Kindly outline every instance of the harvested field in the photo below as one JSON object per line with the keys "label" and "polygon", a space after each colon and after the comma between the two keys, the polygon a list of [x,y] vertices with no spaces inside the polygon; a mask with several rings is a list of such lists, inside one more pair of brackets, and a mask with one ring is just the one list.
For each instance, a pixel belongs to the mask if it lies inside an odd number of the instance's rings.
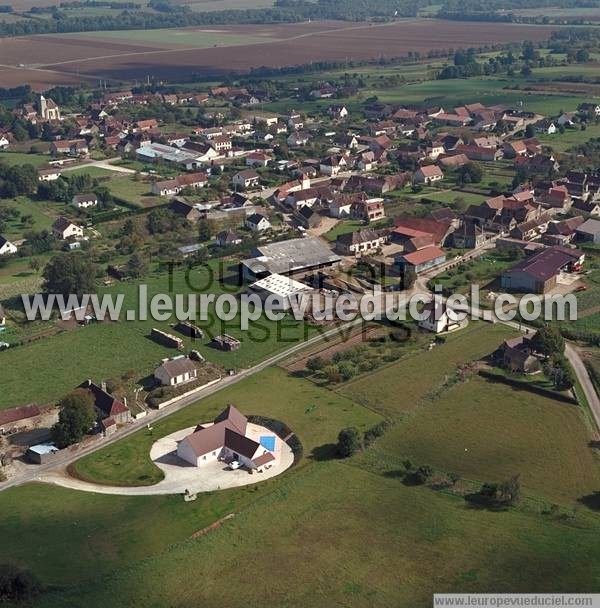
{"label": "harvested field", "polygon": [[[476,28],[470,23],[423,19],[408,19],[392,23],[380,24],[334,22],[301,23],[270,26],[266,25],[222,26],[206,32],[213,39],[216,30],[223,35],[218,47],[198,48],[201,43],[195,38],[193,47],[185,46],[185,37],[178,45],[176,33],[190,30],[173,30],[173,36],[169,43],[162,42],[149,30],[147,37],[138,35],[131,45],[125,36],[104,38],[96,33],[92,36],[64,34],[5,39],[0,41],[0,55],[3,59],[0,76],[6,86],[26,81],[38,89],[47,88],[51,75],[55,84],[76,80],[99,79],[128,82],[152,76],[157,79],[174,81],[206,76],[218,77],[231,72],[242,73],[261,66],[276,67],[299,65],[321,60],[340,61],[404,56],[410,51],[422,51],[532,40],[545,40],[555,28],[504,23],[478,23]],[[265,40],[249,44],[239,44],[243,36],[261,37]],[[48,70],[42,73],[25,69],[21,65]],[[199,35],[202,29],[194,28]]]}

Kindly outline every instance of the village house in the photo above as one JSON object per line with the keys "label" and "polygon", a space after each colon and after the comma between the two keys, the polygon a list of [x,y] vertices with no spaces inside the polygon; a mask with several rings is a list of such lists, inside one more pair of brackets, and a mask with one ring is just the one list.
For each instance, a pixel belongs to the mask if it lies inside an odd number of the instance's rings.
{"label": "village house", "polygon": [[372,230],[366,229],[337,236],[336,245],[336,250],[343,255],[351,255],[358,257],[363,254],[370,253],[379,249],[387,242],[388,238],[387,232],[379,230]]}
{"label": "village house", "polygon": [[253,232],[262,232],[271,229],[271,224],[267,218],[263,215],[258,213],[254,213],[247,217],[245,222],[245,226]]}
{"label": "village house", "polygon": [[446,156],[438,159],[438,165],[443,169],[449,170],[456,169],[469,163],[470,161],[468,157],[464,154],[454,154],[456,155]]}
{"label": "village house", "polygon": [[71,238],[83,237],[83,228],[82,228],[64,217],[60,217],[52,224],[52,233],[55,238],[63,240]]}
{"label": "village house", "polygon": [[343,105],[332,105],[327,109],[327,113],[332,119],[337,120],[342,120],[348,117],[349,113],[347,108]]}
{"label": "village house", "polygon": [[242,243],[242,238],[236,231],[232,229],[220,231],[216,236],[216,242],[219,247],[223,247],[234,246]]}
{"label": "village house", "polygon": [[550,213],[544,213],[535,218],[516,225],[510,232],[510,237],[521,240],[532,240],[539,237],[544,234],[552,217]]}
{"label": "village house", "polygon": [[194,362],[188,357],[183,355],[168,359],[164,359],[159,367],[154,370],[154,378],[157,383],[164,386],[171,386],[176,387],[197,379],[198,368]]}
{"label": "village house", "polygon": [[198,222],[200,219],[202,214],[199,210],[182,198],[174,198],[169,205],[169,210],[183,217],[188,221],[194,223]]}
{"label": "village house", "polygon": [[496,161],[502,158],[503,154],[502,150],[498,148],[486,147],[482,147],[475,145],[468,145],[465,144],[456,146],[455,152],[459,154],[464,154],[470,161],[486,161],[491,162]]}
{"label": "village house", "polygon": [[99,420],[112,419],[117,424],[125,424],[131,420],[131,414],[129,409],[126,404],[126,400],[122,401],[115,398],[107,392],[105,383],[102,383],[100,387],[88,379],[76,388],[86,390],[92,396],[94,408],[98,416]]}
{"label": "village house", "polygon": [[549,223],[541,241],[546,245],[555,246],[565,246],[572,242],[576,236],[576,230],[584,223],[585,219],[581,216],[576,216],[558,221],[554,220]]}
{"label": "village house", "polygon": [[443,179],[444,175],[442,171],[438,166],[434,165],[427,165],[419,168],[415,173],[413,178],[415,183],[420,184],[424,184],[428,185],[435,182],[439,181]]}
{"label": "village house", "polygon": [[0,234],[0,256],[9,255],[17,253],[17,247]]}
{"label": "village house", "polygon": [[0,150],[6,150],[9,146],[11,142],[5,134],[0,134]]}
{"label": "village house", "polygon": [[260,152],[252,152],[246,156],[246,165],[250,167],[266,167],[271,160],[270,156],[264,153]]}
{"label": "village house", "polygon": [[135,133],[143,131],[147,131],[155,129],[158,127],[158,121],[155,119],[148,119],[144,120],[140,120],[134,123],[132,130],[133,133]]}
{"label": "village house", "polygon": [[483,245],[488,239],[488,237],[483,229],[475,222],[468,220],[463,220],[459,226],[452,235],[452,243],[455,248],[462,249],[474,249]]}
{"label": "village house", "polygon": [[211,140],[211,145],[215,150],[221,154],[228,151],[231,151],[233,146],[232,141],[230,137],[223,135],[221,135],[216,137]]}
{"label": "village house", "polygon": [[327,158],[320,162],[320,172],[324,175],[332,177],[337,176],[339,172],[345,169],[347,164],[346,159],[343,155],[335,155]]}
{"label": "village house", "polygon": [[455,310],[449,307],[443,302],[438,302],[433,300],[425,304],[422,313],[421,318],[418,323],[420,328],[438,334],[445,332],[451,331],[460,327],[459,320],[459,316]]}
{"label": "village house", "polygon": [[301,147],[306,146],[309,141],[310,141],[310,137],[307,132],[299,131],[291,134],[287,139],[287,144],[291,147]]}
{"label": "village house", "polygon": [[232,178],[232,183],[235,188],[246,189],[253,188],[258,186],[260,181],[260,175],[255,171],[251,169],[247,169],[239,172],[235,174]]}
{"label": "village house", "polygon": [[501,362],[501,365],[510,371],[531,374],[540,371],[541,367],[540,358],[537,354],[534,345],[534,336],[524,335],[505,340],[498,350],[497,355]]}
{"label": "village house", "polygon": [[366,223],[371,223],[383,219],[385,216],[384,203],[383,199],[377,198],[371,198],[373,199],[360,200],[352,203],[350,209],[350,218],[364,221]]}
{"label": "village house", "polygon": [[50,143],[50,153],[54,156],[60,155],[81,156],[87,155],[89,152],[89,147],[87,141],[84,139],[77,139],[75,140],[61,140]]}
{"label": "village house", "polygon": [[80,209],[84,209],[97,206],[98,204],[98,198],[96,194],[92,193],[83,193],[74,195],[71,202],[74,206]]}
{"label": "village house", "polygon": [[309,206],[308,205],[304,205],[294,211],[294,216],[301,226],[307,229],[318,228],[322,223],[322,216]]}
{"label": "village house", "polygon": [[446,253],[438,247],[432,245],[407,253],[403,252],[395,256],[395,263],[404,273],[411,272],[415,274],[419,274],[445,263],[446,259]]}
{"label": "village house", "polygon": [[186,188],[191,188],[196,189],[204,187],[207,182],[207,177],[205,173],[201,172],[187,174],[181,175],[169,180],[154,182],[151,189],[153,194],[160,196],[176,195]]}
{"label": "village house", "polygon": [[38,181],[42,182],[44,181],[48,182],[57,180],[61,175],[61,171],[55,168],[44,169],[38,170]]}
{"label": "village house", "polygon": [[274,452],[277,439],[274,435],[269,437],[269,445],[272,451],[247,436],[248,428],[248,419],[234,407],[230,405],[214,419],[213,424],[198,425],[192,433],[179,442],[177,449],[177,456],[193,466],[200,467],[213,462],[222,461],[228,463],[235,462],[250,471],[262,470],[267,466],[271,466],[276,460]]}
{"label": "village house", "polygon": [[594,219],[588,219],[576,229],[576,239],[581,242],[600,243],[600,220]]}

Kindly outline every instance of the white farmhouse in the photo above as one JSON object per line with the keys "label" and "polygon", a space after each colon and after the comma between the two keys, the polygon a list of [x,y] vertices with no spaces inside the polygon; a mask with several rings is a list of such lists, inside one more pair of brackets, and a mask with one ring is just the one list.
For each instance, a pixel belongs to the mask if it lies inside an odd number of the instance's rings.
{"label": "white farmhouse", "polygon": [[[255,441],[247,436],[248,419],[234,407],[230,405],[220,414],[215,418],[213,424],[200,425],[189,435],[179,442],[177,449],[177,456],[187,462],[197,467],[219,460],[227,462],[237,461],[242,466],[249,470],[261,470],[275,460],[275,456],[272,450],[267,448],[261,443]],[[269,437],[273,443],[269,447],[275,448],[276,437]]]}
{"label": "white farmhouse", "polygon": [[0,235],[0,255],[6,255],[15,254],[17,251],[17,247],[6,239],[6,238]]}
{"label": "white farmhouse", "polygon": [[186,356],[182,355],[169,359],[165,359],[161,364],[154,372],[154,377],[162,386],[178,386],[197,379],[197,368],[194,362]]}
{"label": "white farmhouse", "polygon": [[83,228],[72,222],[64,217],[60,217],[52,224],[52,234],[58,239],[65,240],[65,239],[81,237],[83,236]]}
{"label": "white farmhouse", "polygon": [[460,326],[458,313],[452,309],[447,307],[445,303],[431,301],[425,305],[423,312],[425,317],[419,321],[419,327],[437,334],[455,329]]}
{"label": "white farmhouse", "polygon": [[77,194],[73,196],[72,200],[72,204],[76,207],[81,209],[98,206],[98,199],[96,194],[90,193],[86,193],[84,194]]}

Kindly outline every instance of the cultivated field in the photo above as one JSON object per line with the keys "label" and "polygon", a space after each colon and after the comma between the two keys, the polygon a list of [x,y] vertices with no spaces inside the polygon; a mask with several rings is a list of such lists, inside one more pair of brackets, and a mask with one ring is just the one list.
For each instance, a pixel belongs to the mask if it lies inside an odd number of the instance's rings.
{"label": "cultivated field", "polygon": [[[276,25],[241,25],[211,29],[171,30],[171,37],[153,31],[84,34],[60,34],[0,40],[0,54],[2,61],[0,76],[5,86],[15,85],[25,80],[41,90],[50,83],[66,83],[78,80],[103,79],[128,82],[152,77],[157,79],[174,80],[202,76],[220,76],[232,72],[242,73],[261,66],[278,67],[302,64],[323,60],[340,61],[404,56],[410,51],[456,48],[468,44],[474,46],[497,43],[547,39],[552,31],[552,27],[491,23],[472,24],[421,19],[409,19],[387,24],[322,22]],[[252,44],[242,44],[249,37],[256,42]]]}

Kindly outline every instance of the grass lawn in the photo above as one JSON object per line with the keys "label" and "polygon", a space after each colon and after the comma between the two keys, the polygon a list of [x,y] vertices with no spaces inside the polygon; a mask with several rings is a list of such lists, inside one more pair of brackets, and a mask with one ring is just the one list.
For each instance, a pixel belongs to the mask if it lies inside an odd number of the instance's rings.
{"label": "grass lawn", "polygon": [[513,256],[510,252],[503,252],[496,250],[493,250],[480,256],[471,261],[465,262],[460,264],[455,268],[449,270],[435,277],[433,282],[440,285],[450,293],[469,293],[472,284],[479,285],[480,288],[484,288],[500,276],[503,271],[517,263],[518,259]]}
{"label": "grass lawn", "polygon": [[[42,340],[1,353],[3,365],[3,385],[0,394],[0,408],[7,408],[31,402],[46,403],[57,399],[86,378],[105,379],[121,375],[128,370],[133,370],[141,380],[164,358],[176,354],[174,350],[159,345],[148,338],[153,326],[171,332],[170,324],[175,320],[175,315],[165,321],[127,321],[123,311],[119,322],[105,322],[75,329],[48,340]],[[182,337],[187,350],[197,349],[210,361],[224,367],[237,369],[249,366],[314,334],[316,330],[289,317],[278,323],[264,318],[250,323],[247,332],[241,329],[239,315],[229,322],[221,322],[214,314],[214,306],[210,304],[206,321],[197,321],[205,331],[205,336],[201,341]],[[193,294],[208,293],[221,294],[226,290],[234,295],[240,289],[232,285],[225,287],[219,281],[218,262],[207,266],[190,271],[188,285],[185,270],[175,270],[171,286],[167,272],[157,273],[142,280],[148,287],[148,302],[157,294]],[[137,282],[123,282],[104,289],[103,293],[124,296],[123,310],[139,310]],[[212,337],[223,333],[234,335],[242,341],[241,349],[231,353],[223,352],[209,346]],[[28,383],[22,382],[22,371],[31,368]],[[70,362],[76,352],[78,363],[75,368]],[[230,271],[224,269],[222,277],[230,277]],[[28,362],[37,361],[32,368]]]}
{"label": "grass lawn", "polygon": [[478,322],[470,324],[467,328],[449,336],[445,344],[437,346],[431,351],[424,350],[401,359],[397,362],[370,375],[350,382],[340,388],[340,393],[392,419],[399,419],[417,408],[422,400],[431,392],[444,383],[444,378],[454,372],[457,366],[480,358],[494,351],[501,342],[516,332],[500,325],[493,326]]}
{"label": "grass lawn", "polygon": [[[328,462],[285,476],[271,494],[261,497],[239,512],[233,502],[230,510],[240,513],[220,528],[196,539],[186,539],[184,532],[193,514],[199,514],[197,528],[206,522],[199,504],[172,498],[167,507],[158,499],[116,500],[114,514],[103,516],[111,503],[97,496],[78,512],[57,502],[70,497],[61,491],[36,487],[11,490],[20,511],[26,510],[31,528],[37,532],[6,543],[8,551],[26,553],[17,546],[37,548],[27,553],[27,560],[56,573],[63,581],[67,572],[74,587],[52,591],[35,602],[38,607],[90,606],[182,606],[192,600],[197,605],[236,608],[261,605],[266,597],[276,606],[325,608],[334,605],[363,608],[399,606],[430,607],[432,592],[471,592],[596,591],[599,582],[597,570],[589,566],[600,558],[597,540],[600,524],[598,516],[583,514],[575,525],[520,511],[495,513],[468,509],[462,499],[404,485],[397,478],[381,476],[337,462]],[[103,577],[101,560],[94,580],[81,581],[81,570],[75,566],[93,552],[103,558],[112,548],[116,573]],[[147,559],[125,561],[152,535],[151,545],[166,543],[162,552],[149,552]],[[259,551],[262,575],[243,565],[255,559]],[[72,528],[79,543],[64,543]],[[55,538],[60,549],[55,559],[50,551]],[[234,571],[236,584],[222,583]],[[15,533],[8,528],[9,540]]]}
{"label": "grass lawn", "polygon": [[74,174],[89,174],[91,177],[99,179],[101,185],[106,186],[111,192],[115,196],[129,202],[142,206],[148,206],[148,203],[160,201],[159,197],[148,196],[151,194],[151,184],[141,179],[137,182],[132,176],[98,167],[84,167],[68,172],[67,175]]}
{"label": "grass lawn", "polygon": [[[162,472],[149,459],[150,447],[154,441],[179,429],[211,420],[230,403],[238,406],[243,412],[271,417],[286,423],[296,433],[303,445],[304,457],[310,457],[314,449],[321,448],[318,453],[331,449],[341,428],[354,425],[364,431],[381,420],[380,416],[364,408],[347,398],[334,392],[321,389],[308,380],[293,377],[280,368],[269,368],[262,372],[246,379],[190,406],[155,425],[152,434],[145,429],[128,438],[76,462],[74,468],[82,478],[101,483],[123,485],[149,485],[163,478]],[[269,391],[264,390],[268,385]]]}
{"label": "grass lawn", "polygon": [[36,167],[46,164],[52,159],[50,155],[32,154],[20,152],[2,151],[0,153],[0,162],[3,161],[10,165],[19,165],[30,164]]}
{"label": "grass lawn", "polygon": [[323,237],[332,242],[336,240],[338,236],[339,236],[361,230],[382,228],[386,224],[386,220],[372,223],[367,225],[360,220],[341,220],[329,231]]}
{"label": "grass lawn", "polygon": [[410,417],[395,427],[381,440],[380,447],[383,451],[398,455],[473,479],[498,481],[520,473],[525,491],[568,505],[600,488],[600,461],[588,445],[590,434],[579,407],[562,403],[527,391],[473,377],[467,381],[449,388],[438,398],[427,402]]}
{"label": "grass lawn", "polygon": [[[20,215],[18,218],[7,222],[7,227],[3,234],[6,238],[18,240],[23,238],[26,232],[35,231],[46,230],[50,229],[56,218],[60,215],[60,211],[63,205],[57,203],[53,203],[42,201],[36,201],[24,196],[13,199],[7,199],[0,201],[0,207],[15,208],[19,211]],[[33,221],[32,225],[24,225],[21,220],[22,215],[31,216]]]}

